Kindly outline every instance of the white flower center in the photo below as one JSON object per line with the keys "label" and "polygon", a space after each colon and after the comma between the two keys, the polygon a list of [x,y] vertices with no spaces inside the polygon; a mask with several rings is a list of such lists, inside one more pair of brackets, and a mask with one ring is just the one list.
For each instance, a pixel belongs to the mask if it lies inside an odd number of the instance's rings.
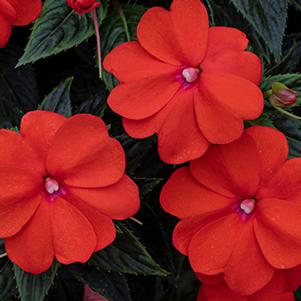
{"label": "white flower center", "polygon": [[60,189],[60,187],[57,181],[56,180],[49,177],[48,176],[45,180],[45,187],[46,191],[50,194],[52,194],[59,191]]}
{"label": "white flower center", "polygon": [[186,82],[191,83],[198,79],[200,71],[199,69],[191,67],[187,68],[186,68],[182,71],[182,75],[186,81]]}
{"label": "white flower center", "polygon": [[253,199],[247,199],[243,200],[240,204],[240,209],[246,214],[250,214],[255,208],[255,200]]}

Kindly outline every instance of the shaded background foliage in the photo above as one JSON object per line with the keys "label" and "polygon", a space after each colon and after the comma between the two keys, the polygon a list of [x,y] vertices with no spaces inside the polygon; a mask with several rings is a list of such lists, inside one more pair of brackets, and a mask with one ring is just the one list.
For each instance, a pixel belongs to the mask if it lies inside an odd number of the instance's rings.
{"label": "shaded background foliage", "polygon": [[[194,301],[200,285],[191,270],[186,258],[180,255],[172,246],[171,235],[176,219],[163,212],[158,203],[160,189],[173,171],[175,167],[163,163],[157,154],[156,137],[140,140],[135,140],[127,136],[122,127],[120,118],[107,107],[106,100],[109,92],[116,84],[116,80],[110,74],[103,72],[103,82],[98,77],[95,55],[95,43],[91,15],[80,17],[74,14],[63,0],[45,0],[43,14],[32,28],[15,28],[10,42],[4,49],[0,49],[0,128],[17,128],[23,113],[38,108],[61,113],[67,116],[77,113],[91,113],[103,118],[110,129],[110,134],[121,142],[126,152],[127,162],[127,172],[139,186],[141,191],[141,209],[137,216],[144,226],[131,221],[115,223],[119,235],[113,245],[95,254],[87,264],[76,264],[64,267],[55,262],[50,270],[38,277],[25,273],[5,258],[0,259],[0,301],[45,301],[80,301],[83,297],[83,283],[89,284],[92,289],[104,295],[111,301]],[[301,0],[229,0],[226,5],[224,0],[205,0],[212,25],[223,25],[236,27],[244,31],[250,40],[250,48],[262,58],[264,65],[263,91],[270,89],[273,82],[279,81],[296,90],[301,92],[301,28],[295,21],[301,18]],[[158,5],[168,8],[171,0],[140,0],[134,1],[102,0],[103,4],[98,13],[101,24],[102,49],[104,55],[120,43],[135,39],[136,25],[147,7]],[[272,126],[281,130],[288,138],[291,156],[301,156],[301,122],[279,113],[266,102],[265,115],[252,123]],[[294,114],[301,116],[300,100],[291,110]],[[0,254],[5,252],[3,243],[0,239]],[[301,300],[301,294],[297,291],[295,300]]]}

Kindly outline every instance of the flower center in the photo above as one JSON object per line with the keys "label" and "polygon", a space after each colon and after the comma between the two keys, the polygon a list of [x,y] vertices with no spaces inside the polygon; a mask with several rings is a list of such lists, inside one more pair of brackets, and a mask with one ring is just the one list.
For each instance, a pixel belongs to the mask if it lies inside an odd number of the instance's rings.
{"label": "flower center", "polygon": [[189,68],[185,68],[182,72],[182,75],[187,83],[191,83],[197,80],[199,76],[200,72],[200,69],[191,67],[187,67]]}
{"label": "flower center", "polygon": [[59,191],[60,190],[60,186],[58,182],[56,180],[49,177],[48,176],[45,180],[45,188],[46,190],[49,194],[53,194]]}
{"label": "flower center", "polygon": [[240,204],[240,209],[246,214],[250,214],[255,208],[255,200],[253,199],[247,199],[243,200]]}

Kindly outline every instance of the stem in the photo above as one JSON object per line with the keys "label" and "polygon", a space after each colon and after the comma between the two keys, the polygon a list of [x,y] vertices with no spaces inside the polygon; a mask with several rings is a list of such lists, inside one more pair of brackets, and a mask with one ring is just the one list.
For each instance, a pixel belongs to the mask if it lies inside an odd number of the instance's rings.
{"label": "stem", "polygon": [[92,12],[93,19],[95,31],[97,46],[97,52],[98,62],[99,74],[100,80],[102,77],[102,61],[101,44],[99,28],[98,16],[97,15],[96,9],[95,8]]}
{"label": "stem", "polygon": [[288,116],[289,117],[293,119],[300,120],[301,120],[301,117],[294,115],[294,114],[287,111],[279,107],[272,105],[273,107],[274,108],[279,112],[283,114]]}
{"label": "stem", "polygon": [[143,223],[137,219],[133,217],[130,217],[129,219],[135,222],[141,226],[143,226]]}
{"label": "stem", "polygon": [[2,253],[4,254],[0,254],[0,259],[6,257],[7,255],[7,253]]}

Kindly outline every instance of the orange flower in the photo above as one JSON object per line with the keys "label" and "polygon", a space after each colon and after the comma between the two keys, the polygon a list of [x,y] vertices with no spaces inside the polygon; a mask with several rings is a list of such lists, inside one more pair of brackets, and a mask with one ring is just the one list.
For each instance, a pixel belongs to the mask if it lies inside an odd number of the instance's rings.
{"label": "orange flower", "polygon": [[20,0],[0,0],[0,48],[4,47],[7,43],[10,37],[12,29],[12,25],[19,26],[24,26],[29,24],[35,20],[40,14],[42,9],[42,4],[41,0],[32,0],[28,1]]}
{"label": "orange flower", "polygon": [[116,232],[112,219],[122,220],[131,216],[139,209],[139,198],[137,186],[124,174],[125,166],[125,155],[119,142],[108,135],[106,126],[99,118],[86,114],[75,115],[69,119],[55,113],[43,111],[35,111],[26,114],[22,119],[20,133],[8,130],[0,130],[0,144],[1,148],[0,159],[0,237],[5,238],[5,245],[7,253],[10,259],[24,270],[36,274],[47,270],[51,265],[54,258],[65,265],[75,262],[86,262],[90,257],[92,253],[107,246],[114,240]]}
{"label": "orange flower", "polygon": [[198,296],[198,301],[266,301],[270,300],[275,301],[295,301],[294,292],[298,287],[301,282],[301,270],[300,265],[296,268],[285,271],[277,271],[274,275],[271,281],[263,288],[254,294],[247,296],[239,295],[229,289],[226,284],[223,280],[223,275],[211,276],[210,277],[199,274],[197,276],[203,283]]}
{"label": "orange flower", "polygon": [[263,95],[258,87],[262,74],[262,68],[259,57],[246,50],[248,43],[245,34],[236,29],[227,27],[208,27],[208,16],[204,5],[198,0],[174,0],[170,11],[157,7],[149,9],[142,18],[137,29],[138,42],[129,42],[114,48],[104,61],[104,67],[121,82],[110,94],[108,102],[113,111],[123,116],[123,124],[128,134],[136,138],[143,138],[158,133],[158,145],[160,157],[167,163],[177,164],[200,157],[206,152],[209,144],[225,144],[237,139],[243,134],[243,120],[258,118],[263,109]]}
{"label": "orange flower", "polygon": [[301,158],[287,160],[288,145],[284,135],[280,132],[267,127],[256,126],[247,129],[240,139],[227,145],[211,146],[204,156],[191,162],[189,167],[180,168],[173,174],[163,189],[161,195],[161,205],[168,212],[182,219],[174,230],[173,241],[178,250],[188,256],[194,272],[210,275],[222,273],[228,286],[238,294],[247,295],[253,294],[264,287],[272,278],[276,270],[293,268],[301,264]]}

